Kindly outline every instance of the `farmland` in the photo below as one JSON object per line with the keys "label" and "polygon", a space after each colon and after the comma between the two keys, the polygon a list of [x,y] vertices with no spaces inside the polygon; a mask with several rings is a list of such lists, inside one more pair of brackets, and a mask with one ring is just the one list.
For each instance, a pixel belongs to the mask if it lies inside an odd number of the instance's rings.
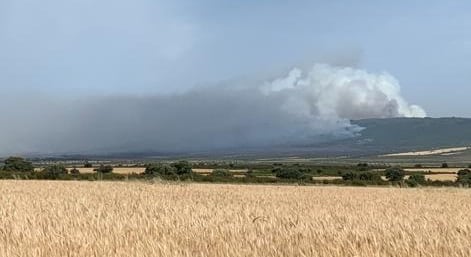
{"label": "farmland", "polygon": [[261,186],[170,183],[115,182],[40,181],[0,181],[0,256],[42,256],[46,257],[73,256],[278,256],[471,256],[471,230],[471,191],[457,188],[439,189],[361,188],[341,187]]}

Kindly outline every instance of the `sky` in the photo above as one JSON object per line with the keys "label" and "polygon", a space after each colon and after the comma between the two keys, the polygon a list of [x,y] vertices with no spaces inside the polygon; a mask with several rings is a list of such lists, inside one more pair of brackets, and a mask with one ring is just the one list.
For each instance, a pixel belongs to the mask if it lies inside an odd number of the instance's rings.
{"label": "sky", "polygon": [[398,79],[406,99],[424,107],[430,116],[471,116],[471,109],[462,107],[470,93],[471,41],[469,12],[471,7],[470,1],[283,1],[217,1],[105,0],[101,1],[83,0],[62,1],[58,0],[0,0],[0,86],[3,91],[31,91],[48,94],[68,94],[164,93],[181,91],[192,87],[249,77],[271,76],[290,68],[325,61],[358,67],[374,72],[388,72]]}
{"label": "sky", "polygon": [[[471,108],[464,108],[471,92],[471,33],[470,2],[425,0],[397,1],[284,1],[272,0],[246,1],[208,0],[194,1],[132,0],[69,0],[0,0],[0,93],[0,116],[9,118],[10,126],[0,130],[0,142],[13,146],[2,152],[37,151],[48,146],[50,151],[69,151],[60,141],[75,138],[70,142],[97,143],[97,148],[136,133],[146,134],[143,138],[121,144],[127,146],[150,142],[149,147],[163,142],[148,140],[158,130],[177,141],[183,134],[170,135],[180,123],[168,118],[168,126],[146,121],[144,117],[174,117],[175,112],[195,121],[213,121],[206,111],[223,110],[213,122],[222,125],[216,129],[202,125],[195,137],[207,138],[216,130],[220,133],[221,143],[228,134],[233,133],[227,142],[239,142],[241,134],[247,141],[267,142],[273,139],[302,133],[298,140],[322,134],[328,129],[344,130],[348,119],[373,117],[422,116],[440,117],[449,116],[471,117]],[[265,118],[266,124],[278,125],[268,140],[263,133],[263,124],[254,125],[252,134],[233,130],[234,126]],[[101,124],[101,130],[90,129],[85,136],[91,141],[86,142],[79,136],[84,115]],[[135,125],[120,121],[121,115],[146,127],[145,132],[132,130]],[[123,128],[119,133],[109,135],[107,123]],[[58,136],[56,148],[48,145],[47,139],[53,137],[51,130]],[[299,125],[284,127],[279,117]],[[41,133],[26,129],[33,124],[42,129]],[[172,102],[186,100],[186,110]],[[59,130],[56,125],[66,123],[73,128]],[[229,115],[240,117],[227,122],[223,120]],[[240,85],[252,87],[236,91],[227,88],[240,88]],[[259,109],[253,113],[241,104]],[[267,101],[265,106],[258,106],[255,102]],[[211,97],[227,98],[224,103]],[[175,141],[169,140],[164,144],[175,145]],[[93,141],[108,136],[104,142]],[[238,103],[237,97],[248,98]],[[238,105],[235,109],[228,102]]]}

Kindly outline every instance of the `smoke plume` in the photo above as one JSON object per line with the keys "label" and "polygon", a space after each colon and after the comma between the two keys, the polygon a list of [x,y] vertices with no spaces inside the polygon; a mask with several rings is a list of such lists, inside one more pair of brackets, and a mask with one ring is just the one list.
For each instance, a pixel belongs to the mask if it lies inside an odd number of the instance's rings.
{"label": "smoke plume", "polygon": [[317,64],[307,70],[293,69],[284,76],[262,82],[236,83],[194,88],[186,92],[172,95],[91,97],[70,100],[54,99],[50,97],[27,99],[18,96],[8,97],[0,103],[3,124],[0,128],[0,154],[33,152],[50,153],[76,152],[91,153],[145,151],[176,152],[207,151],[285,146],[308,145],[331,140],[353,137],[361,133],[361,128],[351,125],[351,119],[402,117],[423,117],[427,114],[418,105],[410,105],[401,97],[399,84],[395,78],[388,74],[373,74],[357,69]]}

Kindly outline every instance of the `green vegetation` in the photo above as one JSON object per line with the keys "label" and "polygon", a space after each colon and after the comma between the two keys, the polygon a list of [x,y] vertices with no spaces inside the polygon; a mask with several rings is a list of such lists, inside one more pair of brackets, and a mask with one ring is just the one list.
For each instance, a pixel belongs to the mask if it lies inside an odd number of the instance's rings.
{"label": "green vegetation", "polygon": [[411,187],[416,187],[420,185],[424,185],[426,184],[426,180],[424,175],[422,174],[413,174],[405,181],[408,186]]}
{"label": "green vegetation", "polygon": [[385,170],[385,177],[390,181],[394,182],[401,181],[403,180],[405,176],[405,172],[402,168],[398,167],[393,167]]}
{"label": "green vegetation", "polygon": [[41,172],[49,174],[67,174],[68,172],[67,168],[65,166],[61,165],[52,165],[44,168]]}
{"label": "green vegetation", "polygon": [[177,175],[187,175],[192,173],[192,168],[191,164],[187,161],[180,161],[172,164],[172,166],[177,170],[175,171]]}
{"label": "green vegetation", "polygon": [[342,179],[346,181],[357,181],[355,180],[364,181],[379,181],[381,180],[381,176],[376,172],[347,172],[342,175]]}
{"label": "green vegetation", "polygon": [[79,168],[78,170],[76,167],[74,167],[70,170],[70,174],[76,174],[74,175],[79,174],[80,174]]}
{"label": "green vegetation", "polygon": [[359,137],[341,142],[344,147],[349,146],[359,148],[357,142],[364,142],[363,146],[368,146],[368,149],[374,148],[375,151],[383,152],[386,148],[386,153],[393,149],[399,152],[404,151],[417,150],[417,145],[424,149],[430,149],[471,145],[471,139],[469,131],[471,131],[471,119],[463,118],[393,118],[391,119],[374,119],[354,120],[352,123],[361,127],[365,128]]}
{"label": "green vegetation", "polygon": [[93,170],[97,172],[98,173],[103,173],[101,174],[108,173],[112,173],[113,169],[113,166],[109,165],[101,165]]}
{"label": "green vegetation", "polygon": [[277,178],[295,180],[304,180],[308,178],[308,176],[304,173],[306,170],[292,168],[282,167],[276,167],[278,168],[274,168],[272,171],[275,175]]}
{"label": "green vegetation", "polygon": [[463,169],[459,171],[458,174],[457,182],[461,184],[470,185],[471,185],[471,170],[469,169]]}
{"label": "green vegetation", "polygon": [[[428,168],[425,166],[423,172],[412,172],[406,171],[400,167],[387,167],[363,162],[352,165],[318,165],[310,163],[277,162],[271,163],[243,162],[203,162],[191,163],[187,161],[167,162],[160,162],[144,164],[136,164],[132,167],[145,167],[144,172],[139,174],[121,174],[113,173],[114,167],[124,167],[118,163],[99,166],[95,168],[96,173],[82,173],[74,166],[68,168],[59,161],[48,161],[37,164],[36,172],[32,163],[20,157],[11,157],[6,159],[0,173],[0,179],[40,179],[63,180],[126,180],[130,179],[143,180],[152,180],[156,178],[172,181],[216,182],[221,183],[289,183],[310,184],[326,184],[356,186],[383,185],[391,185],[411,187],[422,186],[450,186],[471,185],[471,169],[459,170],[457,181],[437,181],[427,180],[423,174]],[[202,170],[194,172],[193,168]]]}
{"label": "green vegetation", "polygon": [[30,172],[34,171],[34,167],[32,163],[26,160],[21,157],[8,157],[4,162],[3,170],[13,172]]}
{"label": "green vegetation", "polygon": [[173,166],[167,164],[163,164],[157,163],[159,164],[150,164],[146,165],[146,168],[144,173],[147,175],[156,176],[156,175],[163,176],[169,176],[176,175],[176,168]]}
{"label": "green vegetation", "polygon": [[218,177],[233,177],[233,175],[229,170],[225,169],[215,169],[211,174],[211,176]]}

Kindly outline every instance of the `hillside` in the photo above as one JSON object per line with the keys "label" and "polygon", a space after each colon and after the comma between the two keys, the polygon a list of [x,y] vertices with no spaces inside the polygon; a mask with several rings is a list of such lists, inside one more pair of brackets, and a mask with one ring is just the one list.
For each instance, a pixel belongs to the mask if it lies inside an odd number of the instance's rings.
{"label": "hillside", "polygon": [[353,139],[337,142],[346,146],[350,145],[359,150],[389,153],[394,151],[413,150],[424,150],[442,147],[471,146],[471,119],[463,118],[394,118],[392,119],[369,119],[352,121],[352,123],[364,128],[360,136]]}

